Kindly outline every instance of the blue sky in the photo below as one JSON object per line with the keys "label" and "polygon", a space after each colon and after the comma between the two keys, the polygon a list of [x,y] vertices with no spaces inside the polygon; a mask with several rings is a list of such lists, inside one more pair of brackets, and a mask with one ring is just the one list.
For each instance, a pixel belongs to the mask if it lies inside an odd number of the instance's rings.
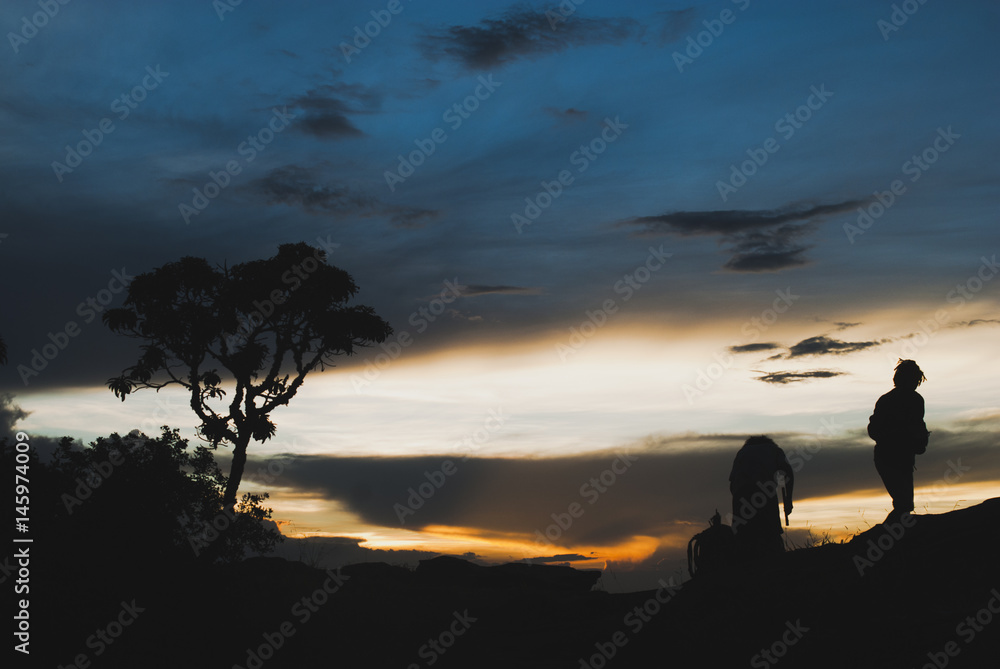
{"label": "blue sky", "polygon": [[[296,450],[315,455],[408,457],[447,453],[495,407],[508,407],[513,427],[490,437],[497,456],[570,457],[628,445],[640,449],[681,436],[785,432],[793,442],[814,436],[823,416],[840,415],[837,448],[869,446],[859,432],[897,357],[918,357],[928,374],[928,414],[958,434],[994,420],[997,226],[997,7],[991,2],[925,3],[890,33],[891,2],[581,2],[558,23],[559,5],[403,1],[386,15],[388,3],[242,3],[221,15],[209,1],[68,3],[35,32],[23,29],[40,5],[19,0],[0,9],[6,41],[3,54],[0,264],[5,308],[0,330],[10,349],[1,384],[32,414],[23,424],[40,434],[93,437],[147,422],[156,398],[119,403],[102,384],[135,356],[82,307],[89,298],[119,306],[125,295],[114,275],[138,274],[190,254],[229,264],[273,255],[278,244],[299,241],[327,245],[331,262],[349,271],[361,288],[358,298],[414,340],[387,368],[366,379],[376,348],[308,381],[260,455]],[[379,530],[367,509],[352,507],[332,484],[314,499],[339,504],[296,522],[326,533],[353,522],[372,538]],[[390,190],[385,174],[431,140],[434,149],[413,174]],[[239,168],[197,216],[181,212],[228,164]],[[447,289],[446,279],[464,288],[424,330],[413,317]],[[373,20],[372,12],[393,18],[348,61],[341,46]],[[71,322],[80,330],[42,370],[30,360]],[[898,181],[893,203],[862,232],[849,227]],[[101,140],[71,173],[54,166],[89,137]],[[527,198],[544,205],[530,225],[515,226]],[[571,178],[550,203],[538,194],[567,171]],[[609,299],[616,309],[597,328],[586,325]],[[768,315],[781,291],[797,296],[787,310]],[[720,360],[730,361],[706,389],[696,384]],[[194,417],[179,410],[170,421],[191,434]],[[142,97],[124,119],[122,95]],[[913,168],[913,156],[931,157],[925,168]],[[721,198],[719,182],[740,185]],[[303,492],[288,481],[288,499]]]}

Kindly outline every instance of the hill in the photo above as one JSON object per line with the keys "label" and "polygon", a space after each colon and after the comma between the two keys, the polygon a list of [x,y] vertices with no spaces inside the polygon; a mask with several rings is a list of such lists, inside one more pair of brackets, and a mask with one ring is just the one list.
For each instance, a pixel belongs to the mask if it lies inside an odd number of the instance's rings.
{"label": "hill", "polygon": [[1000,498],[941,515],[918,516],[912,527],[878,525],[848,542],[791,551],[770,562],[709,576],[699,575],[681,587],[623,594],[591,590],[600,573],[555,566],[519,564],[485,567],[454,558],[425,559],[415,570],[380,563],[360,564],[326,572],[279,558],[254,558],[227,569],[208,569],[68,584],[48,594],[38,606],[52,607],[36,626],[32,648],[51,658],[53,667],[240,667],[244,669],[332,667],[594,667],[868,667],[891,668],[996,667],[1000,656]]}

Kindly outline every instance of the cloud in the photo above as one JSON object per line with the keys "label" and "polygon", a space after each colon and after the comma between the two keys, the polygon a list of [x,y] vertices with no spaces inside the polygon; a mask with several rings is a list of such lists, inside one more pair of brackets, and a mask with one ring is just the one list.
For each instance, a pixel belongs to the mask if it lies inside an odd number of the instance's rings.
{"label": "cloud", "polygon": [[[831,355],[841,355],[866,350],[894,340],[884,339],[871,341],[849,342],[834,339],[821,335],[802,340],[787,349],[787,353],[780,353],[768,358],[768,360],[788,359],[806,356]],[[742,353],[778,350],[784,348],[781,344],[771,342],[732,346],[727,349],[732,353]],[[795,375],[788,372],[780,372],[775,379],[767,379],[768,382],[785,383],[784,379],[795,380],[799,379],[784,375]],[[860,324],[856,323],[837,323],[839,331]],[[812,373],[813,377],[819,376]]]}
{"label": "cloud", "polygon": [[858,205],[856,200],[832,205],[820,205],[802,209],[764,210],[728,210],[683,212],[635,218],[624,223],[645,226],[644,232],[654,234],[672,233],[682,236],[715,235],[713,234],[732,235],[810,219],[848,210]]}
{"label": "cloud", "polygon": [[791,206],[776,210],[730,210],[674,212],[667,214],[632,218],[618,225],[638,227],[637,235],[643,236],[672,234],[681,237],[714,236],[734,255],[723,265],[726,270],[738,272],[761,272],[778,271],[807,264],[805,253],[812,247],[801,242],[804,236],[814,231],[822,219],[831,215],[852,209],[859,204],[855,200],[835,204],[817,205],[804,208]]}
{"label": "cloud", "polygon": [[788,358],[792,358],[810,355],[840,355],[864,350],[878,346],[891,340],[886,339],[874,341],[854,342],[846,342],[829,338],[825,336],[817,336],[803,340],[789,348]]}
{"label": "cloud", "polygon": [[574,108],[559,109],[554,107],[544,107],[543,110],[551,116],[564,123],[569,123],[586,120],[588,116],[588,112]]}
{"label": "cloud", "polygon": [[595,557],[589,557],[578,554],[560,554],[560,555],[536,557],[524,560],[527,562],[537,564],[544,564],[572,562],[580,561],[595,560]]}
{"label": "cloud", "polygon": [[321,138],[336,137],[350,137],[361,136],[365,134],[357,128],[342,114],[330,112],[331,113],[313,114],[301,120],[295,125],[297,129]]}
{"label": "cloud", "polygon": [[28,417],[29,413],[25,411],[15,403],[15,395],[8,393],[0,393],[0,439],[13,439],[15,431],[14,428],[15,424]]}
{"label": "cloud", "polygon": [[795,372],[774,372],[764,374],[756,379],[766,383],[777,384],[784,384],[818,378],[830,378],[847,374],[843,372],[829,370],[813,370],[815,371]]}
{"label": "cloud", "polygon": [[343,215],[373,210],[378,202],[376,198],[354,190],[345,185],[319,185],[309,169],[294,165],[288,165],[283,167],[273,169],[263,177],[255,180],[249,184],[248,188],[264,197],[267,204],[283,204],[299,207],[309,213],[322,213]]}
{"label": "cloud", "polygon": [[754,343],[743,345],[737,345],[728,347],[728,350],[732,353],[743,353],[764,351],[781,349],[783,345],[771,342],[765,343]]}
{"label": "cloud", "polygon": [[439,210],[428,209],[424,208],[399,206],[388,207],[385,211],[390,215],[390,223],[393,227],[411,229],[421,228],[430,220],[434,219],[440,214]]}
{"label": "cloud", "polygon": [[958,321],[949,325],[949,327],[957,328],[960,327],[975,327],[981,325],[993,325],[1000,324],[1000,320],[996,319],[975,319],[967,321]]}
{"label": "cloud", "polygon": [[293,127],[297,130],[323,139],[360,137],[366,134],[353,124],[348,115],[372,113],[381,106],[381,96],[370,89],[357,84],[347,84],[339,83],[321,86],[289,100],[288,105],[298,110],[305,116],[294,119]]}
{"label": "cloud", "polygon": [[249,183],[244,189],[262,197],[267,205],[280,204],[300,208],[307,213],[340,217],[355,215],[364,217],[377,216],[386,216],[393,227],[413,229],[422,227],[440,214],[439,210],[403,205],[386,205],[378,198],[344,184],[331,183],[321,184],[312,169],[294,165],[287,165],[270,170],[266,175]]}
{"label": "cloud", "polygon": [[[659,534],[667,525],[661,514],[649,514],[649,508],[670,508],[673,514],[695,513],[690,501],[698,496],[701,481],[717,478],[724,483],[731,465],[731,453],[722,458],[690,453],[667,459],[656,455],[624,469],[619,460],[615,483],[608,485],[618,454],[606,453],[576,457],[539,459],[434,457],[374,458],[345,458],[330,456],[300,456],[287,465],[279,483],[331,499],[336,499],[367,522],[377,525],[415,529],[437,526],[462,527],[469,533],[516,535],[528,540],[553,522],[551,514],[566,512],[570,504],[581,504],[586,510],[566,533],[569,540],[584,544],[609,545],[639,534]],[[407,509],[408,499],[442,468],[445,461],[450,459],[456,469],[412,514],[405,513],[401,524],[399,509]],[[551,548],[541,543],[537,555],[552,555]],[[666,496],[678,503],[673,508],[664,505]],[[669,495],[653,493],[657,489],[670,490]],[[589,484],[595,479],[603,493]]]}
{"label": "cloud", "polygon": [[542,294],[541,288],[503,285],[483,285],[474,284],[460,286],[461,297],[474,297],[491,294],[532,295],[538,295]]}
{"label": "cloud", "polygon": [[[284,461],[284,472],[271,483],[292,492],[335,500],[370,524],[416,530],[433,526],[462,528],[463,533],[486,537],[519,537],[530,541],[554,522],[552,514],[565,514],[572,503],[584,509],[563,533],[559,544],[575,552],[574,547],[619,545],[636,537],[693,536],[717,508],[725,515],[731,503],[727,480],[735,454],[747,434],[652,436],[630,445],[625,452],[633,461],[626,466],[619,453],[611,451],[578,456],[543,458],[463,458],[459,456],[382,457],[296,456]],[[797,500],[882,490],[882,485],[868,457],[859,452],[873,447],[862,425],[850,430],[836,422],[838,437],[776,430],[768,433],[785,451],[796,470],[796,496]],[[973,426],[932,426],[931,444],[918,472],[917,485],[930,485],[948,471],[947,461],[959,458],[972,469],[963,475],[962,482],[990,481],[1000,476],[1000,462],[995,456],[995,430],[1000,416]],[[420,488],[433,490],[411,514],[397,515]],[[247,465],[248,479],[260,468],[265,472],[267,460],[251,458]],[[525,557],[552,556],[560,551],[539,542],[536,554]],[[455,470],[450,476],[439,472],[449,459]],[[798,373],[812,379],[830,372]],[[776,428],[783,419],[774,418]]]}
{"label": "cloud", "polygon": [[584,18],[575,13],[565,19],[557,5],[547,5],[536,10],[521,4],[508,9],[498,17],[484,19],[477,25],[448,27],[429,32],[422,40],[422,50],[430,60],[450,59],[470,69],[496,68],[524,58],[532,59],[571,48],[591,45],[618,44],[637,39],[643,30],[640,22],[632,18]]}
{"label": "cloud", "polygon": [[[810,248],[805,246],[795,247],[785,250],[775,250],[768,245],[763,246],[754,246],[752,250],[739,252],[722,266],[728,270],[738,272],[764,272],[777,271],[807,264],[808,262],[804,256],[805,252]],[[774,246],[780,246],[784,242],[777,242]]]}

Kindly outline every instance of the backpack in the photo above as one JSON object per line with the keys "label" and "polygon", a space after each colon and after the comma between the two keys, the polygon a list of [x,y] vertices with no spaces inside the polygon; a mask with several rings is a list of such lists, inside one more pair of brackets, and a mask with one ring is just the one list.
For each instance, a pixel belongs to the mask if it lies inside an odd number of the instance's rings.
{"label": "backpack", "polygon": [[687,552],[689,573],[693,578],[696,573],[717,573],[730,566],[735,558],[736,549],[735,538],[731,526],[722,524],[720,513],[716,510],[715,514],[710,520],[709,528],[695,535],[689,542]]}
{"label": "backpack", "polygon": [[877,418],[877,414],[874,413],[870,416],[867,431],[870,438],[876,442],[883,441],[885,440],[885,436],[884,427],[881,421]]}

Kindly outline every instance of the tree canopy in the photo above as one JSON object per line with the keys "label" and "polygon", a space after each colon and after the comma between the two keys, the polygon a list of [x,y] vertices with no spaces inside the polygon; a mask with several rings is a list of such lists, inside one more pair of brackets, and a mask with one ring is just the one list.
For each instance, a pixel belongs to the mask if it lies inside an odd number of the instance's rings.
{"label": "tree canopy", "polygon": [[102,319],[113,332],[143,341],[138,362],[107,382],[109,387],[122,400],[139,388],[159,389],[174,384],[184,387],[200,423],[199,434],[214,447],[229,442],[235,449],[225,497],[226,507],[233,508],[246,459],[246,448],[251,440],[262,442],[276,434],[269,413],[291,400],[309,372],[329,366],[331,356],[353,354],[357,348],[384,341],[393,331],[369,306],[347,304],[359,289],[348,272],[327,264],[325,252],[303,243],[281,245],[273,258],[214,268],[203,258],[185,257],[138,276],[130,283],[123,307],[106,311]]}

